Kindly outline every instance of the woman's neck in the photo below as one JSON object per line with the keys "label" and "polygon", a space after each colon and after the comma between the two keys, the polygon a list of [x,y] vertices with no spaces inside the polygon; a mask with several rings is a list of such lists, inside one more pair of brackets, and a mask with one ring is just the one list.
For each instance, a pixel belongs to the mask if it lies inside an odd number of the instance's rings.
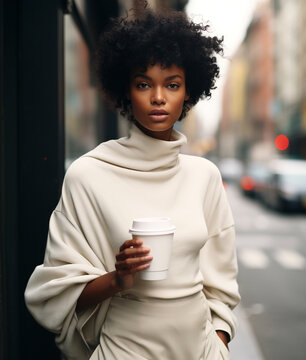
{"label": "woman's neck", "polygon": [[173,127],[170,128],[164,131],[156,132],[155,130],[154,132],[144,127],[136,121],[135,120],[135,125],[146,135],[159,140],[170,141],[171,141],[171,136],[173,128]]}

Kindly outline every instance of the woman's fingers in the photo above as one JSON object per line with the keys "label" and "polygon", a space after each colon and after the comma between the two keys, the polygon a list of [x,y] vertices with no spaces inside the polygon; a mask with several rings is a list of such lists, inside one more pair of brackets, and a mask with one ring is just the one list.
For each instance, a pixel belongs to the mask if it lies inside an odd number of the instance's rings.
{"label": "woman's fingers", "polygon": [[119,252],[116,256],[116,260],[119,261],[126,259],[130,257],[139,257],[150,252],[150,248],[146,247],[128,247],[130,248],[125,248]]}
{"label": "woman's fingers", "polygon": [[129,269],[130,274],[133,274],[140,271],[144,270],[150,266],[150,264],[146,263],[141,265],[140,265],[136,267],[132,267],[134,268]]}
{"label": "woman's fingers", "polygon": [[123,270],[136,267],[137,266],[150,262],[153,258],[152,256],[145,256],[141,257],[136,257],[128,258],[122,261],[117,261],[116,264],[116,269],[121,269]]}
{"label": "woman's fingers", "polygon": [[139,239],[130,239],[132,240],[128,240],[123,243],[120,248],[120,252],[127,248],[136,247],[138,247],[142,245],[143,243],[143,241]]}
{"label": "woman's fingers", "polygon": [[116,260],[115,267],[118,274],[120,278],[124,278],[137,272],[144,270],[150,266],[149,262],[154,258],[150,254],[149,256],[150,248],[142,246],[143,241],[138,239],[131,239],[133,240],[128,240],[124,242],[120,248],[120,252],[116,256]]}
{"label": "woman's fingers", "polygon": [[151,265],[147,263],[144,264],[124,269],[117,268],[117,265],[116,268],[117,272],[120,278],[121,276],[122,278],[128,275],[131,275],[146,269]]}

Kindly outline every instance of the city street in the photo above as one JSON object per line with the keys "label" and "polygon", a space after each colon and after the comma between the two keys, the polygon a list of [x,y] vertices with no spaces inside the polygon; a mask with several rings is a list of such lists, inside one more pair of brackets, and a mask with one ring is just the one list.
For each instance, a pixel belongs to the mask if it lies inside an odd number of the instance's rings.
{"label": "city street", "polygon": [[268,209],[257,201],[243,196],[237,187],[231,185],[226,188],[235,219],[237,234],[237,250],[239,266],[239,283],[242,301],[236,312],[240,324],[236,338],[231,345],[232,360],[305,360],[306,356],[306,227],[306,214],[281,214]]}

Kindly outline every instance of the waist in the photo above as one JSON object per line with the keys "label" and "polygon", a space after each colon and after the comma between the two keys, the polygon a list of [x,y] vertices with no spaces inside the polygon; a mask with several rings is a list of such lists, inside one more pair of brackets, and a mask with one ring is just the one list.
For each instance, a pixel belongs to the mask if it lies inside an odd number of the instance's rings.
{"label": "waist", "polygon": [[136,281],[134,285],[131,289],[122,292],[118,295],[122,297],[128,298],[140,301],[150,301],[153,299],[157,301],[158,299],[165,300],[192,299],[193,296],[197,296],[197,294],[203,296],[203,281],[201,275],[197,276],[193,276],[192,279],[186,278],[179,277],[169,278],[165,280],[161,281],[150,281],[142,280],[136,277]]}
{"label": "waist", "polygon": [[201,313],[207,313],[208,319],[210,316],[210,312],[207,301],[203,292],[199,290],[199,292],[190,295],[177,298],[161,298],[143,297],[139,297],[129,293],[120,293],[116,295],[112,298],[111,302],[116,308],[122,306],[123,306],[126,312],[127,307],[131,312],[140,312],[144,311],[145,313],[149,307],[151,315],[158,314],[158,316],[162,313],[168,315],[172,313],[177,315],[178,311],[182,311],[184,308],[188,309],[188,313],[191,309],[195,309],[195,311],[201,311]]}

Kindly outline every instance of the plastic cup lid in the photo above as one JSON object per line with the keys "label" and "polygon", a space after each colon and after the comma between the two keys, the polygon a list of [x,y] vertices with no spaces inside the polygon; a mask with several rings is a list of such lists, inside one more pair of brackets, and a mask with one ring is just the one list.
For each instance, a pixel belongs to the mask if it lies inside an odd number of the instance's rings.
{"label": "plastic cup lid", "polygon": [[146,218],[142,218],[134,219],[132,224],[132,228],[128,229],[131,234],[140,235],[167,234],[174,233],[175,229],[176,229],[174,225],[172,223],[170,218],[164,217],[150,217]]}

